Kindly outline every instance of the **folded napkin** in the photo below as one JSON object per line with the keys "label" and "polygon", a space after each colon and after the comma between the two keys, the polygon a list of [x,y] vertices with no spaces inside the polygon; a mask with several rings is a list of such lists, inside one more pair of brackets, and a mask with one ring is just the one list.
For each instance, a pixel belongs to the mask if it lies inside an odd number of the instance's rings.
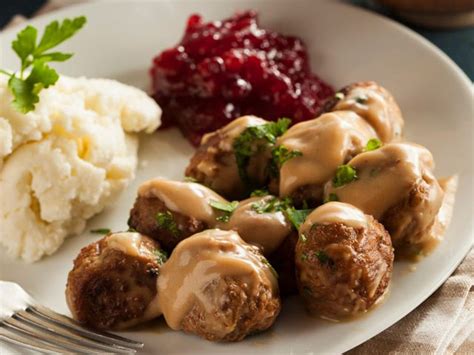
{"label": "folded napkin", "polygon": [[[469,254],[458,268],[438,290],[416,309],[397,323],[361,345],[346,353],[350,355],[375,354],[455,354],[474,354],[474,249]],[[39,14],[54,10],[64,6],[80,2],[84,2],[87,0],[51,0],[37,13]],[[8,25],[16,24],[25,18],[16,15]]]}
{"label": "folded napkin", "polygon": [[474,354],[474,250],[471,250],[459,267],[438,290],[416,309],[404,318],[378,335],[347,353],[351,355],[372,354],[404,354],[408,353],[425,354]]}

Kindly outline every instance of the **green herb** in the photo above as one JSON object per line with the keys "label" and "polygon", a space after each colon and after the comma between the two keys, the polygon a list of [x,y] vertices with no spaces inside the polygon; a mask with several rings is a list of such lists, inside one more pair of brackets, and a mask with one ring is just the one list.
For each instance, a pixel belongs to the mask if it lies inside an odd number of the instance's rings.
{"label": "green herb", "polygon": [[303,253],[300,258],[302,262],[303,261],[307,261],[308,260],[308,256],[307,253]]}
{"label": "green herb", "polygon": [[185,176],[184,181],[187,182],[191,182],[196,183],[199,181],[193,177],[187,176]]}
{"label": "green herb", "polygon": [[349,183],[357,179],[357,173],[355,168],[349,165],[340,165],[337,169],[335,177],[333,179],[333,183],[334,187],[339,187]]}
{"label": "green herb", "polygon": [[332,193],[331,193],[324,199],[324,203],[330,202],[333,201],[339,201],[339,199],[337,195],[338,194]]}
{"label": "green herb", "polygon": [[274,276],[275,276],[278,280],[279,276],[277,272],[274,268],[266,258],[262,256],[261,261],[264,264],[269,268]]}
{"label": "green herb", "polygon": [[276,197],[271,197],[270,199],[257,201],[252,204],[251,207],[254,211],[260,214],[284,211],[292,206],[292,200],[289,198],[279,199]]}
{"label": "green herb", "polygon": [[279,145],[272,150],[272,158],[274,165],[278,170],[289,160],[293,158],[298,156],[302,156],[302,152],[301,152],[297,150],[289,150],[286,146],[282,145]]}
{"label": "green herb", "polygon": [[335,98],[337,98],[339,100],[343,100],[345,96],[344,93],[340,92],[338,92],[335,94]]}
{"label": "green herb", "polygon": [[130,232],[134,233],[139,232],[134,228],[130,228],[126,231],[129,232]]}
{"label": "green herb", "polygon": [[275,143],[276,139],[284,133],[285,133],[291,123],[291,120],[286,118],[282,118],[275,122],[271,122],[261,125],[248,127],[234,140],[233,147],[240,178],[248,188],[252,185],[247,172],[247,167],[252,156]]}
{"label": "green herb", "polygon": [[382,146],[382,142],[379,139],[375,138],[371,138],[367,143],[365,149],[364,147],[364,151],[372,151],[378,149]]}
{"label": "green herb", "polygon": [[[39,42],[37,42],[38,30],[34,27],[28,26],[17,34],[16,38],[12,43],[12,48],[21,60],[21,67],[19,72],[9,72],[5,70],[0,70],[0,73],[9,76],[8,85],[14,97],[12,104],[15,109],[20,112],[25,113],[33,110],[39,101],[39,94],[41,90],[55,84],[59,77],[56,71],[47,65],[48,62],[62,62],[70,59],[73,55],[72,53],[52,52],[48,51],[71,37],[84,26],[86,22],[86,18],[82,16],[72,19],[65,19],[60,25],[58,21],[54,21],[47,25]],[[28,75],[25,74],[25,70],[32,68]]]}
{"label": "green herb", "polygon": [[98,228],[100,229],[96,229],[90,230],[91,233],[98,234],[105,234],[103,235],[111,233],[111,229],[105,228]]}
{"label": "green herb", "polygon": [[161,212],[157,213],[156,218],[157,223],[159,227],[164,229],[171,233],[173,236],[178,237],[180,234],[180,232],[172,214],[169,210],[165,212]]}
{"label": "green herb", "polygon": [[155,249],[153,253],[155,254],[156,258],[157,261],[160,265],[165,263],[166,262],[168,258],[168,254],[166,251],[159,249]]}
{"label": "green herb", "polygon": [[301,233],[299,237],[300,240],[304,243],[308,242],[307,241],[307,238],[305,234]]}
{"label": "green herb", "polygon": [[252,197],[260,197],[269,195],[269,192],[267,190],[263,189],[256,189],[249,195]]}
{"label": "green herb", "polygon": [[328,255],[323,251],[316,251],[314,254],[322,264],[328,264],[332,261]]}
{"label": "green herb", "polygon": [[285,213],[290,221],[294,226],[297,230],[298,230],[301,225],[302,224],[303,224],[308,215],[312,212],[312,209],[306,209],[298,210],[293,207],[290,207],[286,208]]}
{"label": "green herb", "polygon": [[360,95],[355,98],[355,101],[360,104],[364,104],[368,101],[368,97],[365,95]]}
{"label": "green herb", "polygon": [[221,215],[216,218],[217,221],[226,222],[228,222],[232,214],[237,207],[239,203],[238,201],[226,202],[222,202],[213,200],[209,200],[209,205],[216,210],[223,212]]}

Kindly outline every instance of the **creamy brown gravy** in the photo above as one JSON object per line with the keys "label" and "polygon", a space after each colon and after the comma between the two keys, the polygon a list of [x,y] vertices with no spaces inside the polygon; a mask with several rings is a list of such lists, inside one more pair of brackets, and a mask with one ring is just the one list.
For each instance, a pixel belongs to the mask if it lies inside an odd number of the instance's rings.
{"label": "creamy brown gravy", "polygon": [[[391,208],[407,198],[412,187],[423,180],[429,184],[428,198],[414,210],[412,215],[406,217],[407,221],[400,221],[400,226],[416,221],[418,231],[428,230],[440,208],[443,196],[443,192],[432,173],[434,165],[431,153],[422,146],[410,143],[390,143],[376,150],[359,154],[348,163],[357,170],[358,179],[335,189],[330,180],[325,187],[325,196],[335,192],[339,201],[349,203],[361,209],[364,213],[369,214],[379,219]],[[398,239],[398,234],[391,231],[392,240]]]}
{"label": "creamy brown gravy", "polygon": [[349,110],[358,114],[366,120],[375,130],[380,138],[384,142],[388,142],[401,139],[404,122],[400,110],[393,97],[388,91],[374,83],[370,83],[370,85],[364,86],[357,86],[351,89],[347,95],[335,105],[334,110]]}
{"label": "creamy brown gravy", "polygon": [[280,196],[289,196],[300,187],[308,185],[323,186],[334,174],[338,166],[344,163],[356,154],[361,152],[370,138],[377,138],[377,134],[367,122],[352,111],[338,111],[324,114],[316,119],[296,124],[277,140],[277,145],[284,145],[290,150],[297,150],[302,152],[302,156],[295,157],[286,162],[280,169]]}
{"label": "creamy brown gravy", "polygon": [[240,202],[238,206],[230,218],[229,222],[219,224],[218,228],[226,230],[234,230],[238,232],[242,239],[251,244],[261,247],[264,254],[269,255],[274,252],[291,232],[291,225],[287,220],[285,216],[282,212],[275,212],[258,214],[251,206],[258,201],[267,201],[273,198],[271,195],[264,197],[253,197]]}
{"label": "creamy brown gravy", "polygon": [[257,247],[248,245],[233,231],[224,231],[217,229],[204,231],[184,240],[175,248],[166,264],[162,267],[158,283],[159,303],[167,324],[173,329],[177,330],[181,328],[182,321],[195,304],[199,305],[206,313],[206,322],[216,322],[214,330],[225,334],[231,330],[223,329],[223,325],[215,320],[215,314],[221,312],[227,297],[225,288],[220,286],[212,293],[206,292],[208,286],[214,282],[224,286],[223,279],[228,276],[246,283],[250,292],[256,293],[261,285],[266,285],[276,293],[278,286],[277,280],[267,265],[262,262],[262,256],[257,251]]}
{"label": "creamy brown gravy", "polygon": [[209,205],[209,201],[228,202],[219,195],[208,188],[200,184],[188,182],[182,182],[160,179],[153,179],[142,184],[139,188],[138,194],[143,197],[154,196],[163,201],[170,210],[188,216],[192,216],[200,220],[205,222],[210,226],[214,226],[216,222],[216,211]]}
{"label": "creamy brown gravy", "polygon": [[367,217],[361,210],[349,204],[340,202],[329,202],[320,206],[310,213],[303,224],[300,229],[300,233],[308,233],[314,224],[323,224],[342,223],[345,225],[355,228],[367,228],[368,224]]}

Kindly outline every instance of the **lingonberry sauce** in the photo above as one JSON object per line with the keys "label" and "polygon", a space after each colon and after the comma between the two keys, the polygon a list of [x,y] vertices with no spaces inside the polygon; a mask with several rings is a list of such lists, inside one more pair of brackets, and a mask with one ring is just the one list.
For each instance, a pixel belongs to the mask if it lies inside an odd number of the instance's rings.
{"label": "lingonberry sauce", "polygon": [[203,134],[218,129],[235,118],[248,114],[259,116],[268,120],[275,120],[281,117],[292,118],[293,123],[317,117],[325,100],[334,94],[333,89],[311,72],[307,50],[301,39],[260,28],[256,11],[247,11],[221,21],[204,23],[199,15],[193,15],[189,17],[184,35],[180,43],[175,47],[164,51],[154,58],[150,73],[152,78],[153,96],[163,110],[163,127],[178,125],[183,133],[194,145],[198,145]]}

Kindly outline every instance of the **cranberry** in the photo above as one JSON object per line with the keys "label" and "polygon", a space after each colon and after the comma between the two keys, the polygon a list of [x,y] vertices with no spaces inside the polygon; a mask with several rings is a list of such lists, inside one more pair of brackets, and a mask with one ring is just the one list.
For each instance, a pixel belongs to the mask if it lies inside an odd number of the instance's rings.
{"label": "cranberry", "polygon": [[183,38],[177,46],[164,51],[154,59],[150,74],[152,78],[153,96],[163,109],[163,127],[178,125],[183,133],[194,145],[198,145],[203,134],[215,130],[241,115],[252,114],[272,121],[282,117],[288,117],[297,122],[317,117],[325,100],[334,94],[333,89],[311,72],[307,50],[303,42],[298,37],[286,36],[259,27],[257,14],[251,10],[220,21],[204,23],[200,15],[193,15],[189,17]]}

